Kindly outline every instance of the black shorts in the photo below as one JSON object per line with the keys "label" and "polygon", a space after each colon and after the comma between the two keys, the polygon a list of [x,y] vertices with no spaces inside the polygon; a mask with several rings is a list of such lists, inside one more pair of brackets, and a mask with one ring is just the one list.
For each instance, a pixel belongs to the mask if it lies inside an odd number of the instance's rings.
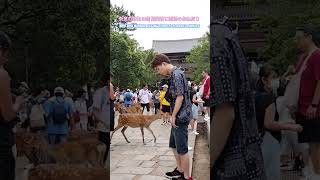
{"label": "black shorts", "polygon": [[8,156],[4,157],[2,156],[4,155],[0,155],[0,173],[1,179],[10,180],[15,180],[15,159],[13,155],[14,154],[8,154]]}
{"label": "black shorts", "polygon": [[110,115],[110,131],[114,131],[114,126],[115,118],[115,114],[114,110],[111,110]]}
{"label": "black shorts", "polygon": [[177,150],[178,154],[183,155],[187,153],[188,153],[188,124],[183,125],[179,124],[178,127],[179,128],[173,128],[172,126],[170,135],[169,146],[170,148],[174,148]]}
{"label": "black shorts", "polygon": [[149,103],[145,104],[141,103],[141,107],[143,108],[143,112],[146,106],[147,109],[147,112],[151,111],[150,110],[150,104]]}
{"label": "black shorts", "polygon": [[162,105],[162,112],[169,113],[171,112],[170,106]]}
{"label": "black shorts", "polygon": [[308,119],[306,116],[302,115],[297,115],[297,121],[296,119],[297,124],[299,124],[303,127],[303,131],[299,133],[298,134],[298,142],[301,143],[313,143],[311,142],[319,143],[320,141],[320,130],[319,132],[320,126],[320,117],[313,119]]}
{"label": "black shorts", "polygon": [[203,106],[206,107],[210,107],[210,100],[205,98],[203,98],[204,103]]}

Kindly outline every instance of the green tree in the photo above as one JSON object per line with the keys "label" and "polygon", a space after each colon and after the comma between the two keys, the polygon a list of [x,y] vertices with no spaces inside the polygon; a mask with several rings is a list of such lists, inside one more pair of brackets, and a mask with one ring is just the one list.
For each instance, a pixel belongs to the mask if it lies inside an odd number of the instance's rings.
{"label": "green tree", "polygon": [[144,83],[154,83],[156,78],[155,74],[151,68],[150,64],[153,57],[153,52],[149,50],[150,51],[144,51],[140,49],[138,42],[125,33],[121,32],[111,32],[111,71],[115,76],[114,80],[115,84],[121,88],[136,88],[140,87]]}
{"label": "green tree", "polygon": [[308,24],[319,25],[320,23],[320,10],[319,12],[320,5],[319,1],[313,0],[300,1],[296,0],[283,0],[279,1],[271,0],[257,0],[253,2],[253,6],[260,3],[263,3],[269,6],[269,10],[268,13],[260,14],[258,22],[253,26],[257,31],[264,32],[267,42],[265,47],[259,51],[260,56],[268,62],[275,67],[276,70],[280,73],[284,72],[287,68],[289,64],[294,64],[297,60],[297,56],[298,50],[295,48],[294,37],[296,27],[304,24]]}
{"label": "green tree", "polygon": [[210,48],[209,37],[209,33],[206,33],[200,40],[199,44],[192,49],[190,53],[191,54],[187,56],[187,61],[193,64],[193,74],[192,72],[193,77],[192,77],[195,82],[197,83],[201,82],[202,78],[202,76],[201,75],[203,70],[210,70]]}
{"label": "green tree", "polygon": [[109,32],[109,8],[107,2],[102,0],[79,1],[73,0],[65,1],[25,0],[7,0],[0,3],[0,18],[1,29],[10,35],[13,41],[13,46],[10,57],[9,68],[10,72],[16,72],[12,76],[14,81],[27,81],[33,87],[37,87],[42,84],[46,84],[50,89],[57,85],[61,85],[67,88],[77,88],[89,82],[95,81],[102,74],[108,69],[108,49],[107,40]]}
{"label": "green tree", "polygon": [[157,77],[154,72],[151,68],[151,63],[155,53],[151,50],[144,50],[139,46],[138,42],[125,32],[134,30],[136,29],[126,29],[128,28],[121,29],[118,25],[119,21],[118,17],[123,16],[134,16],[134,12],[129,12],[122,7],[119,7],[114,5],[111,9],[111,22],[110,47],[111,71],[114,75],[113,83],[121,88],[128,88],[132,89],[139,88],[146,83],[152,85],[156,83]]}

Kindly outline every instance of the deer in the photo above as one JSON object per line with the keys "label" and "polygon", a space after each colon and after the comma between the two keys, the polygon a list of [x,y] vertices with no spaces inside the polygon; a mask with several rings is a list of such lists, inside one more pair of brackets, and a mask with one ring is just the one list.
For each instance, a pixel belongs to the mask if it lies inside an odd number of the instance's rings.
{"label": "deer", "polygon": [[162,117],[164,113],[161,111],[159,111],[159,113],[155,115],[150,115],[134,114],[124,113],[126,114],[121,114],[119,115],[118,124],[116,128],[114,130],[111,135],[110,140],[110,142],[112,138],[114,133],[119,129],[123,127],[123,128],[121,131],[127,143],[131,143],[130,142],[125,135],[125,131],[128,127],[135,128],[140,128],[142,135],[143,144],[146,145],[145,141],[144,140],[144,128],[145,128],[153,135],[154,139],[154,143],[156,143],[156,138],[153,132],[150,127],[151,123],[161,118],[163,118]]}
{"label": "deer", "polygon": [[24,155],[28,158],[31,163],[35,165],[51,163],[87,163],[87,164],[95,167],[99,167],[103,166],[102,155],[105,151],[105,147],[96,139],[90,138],[82,138],[75,141],[66,142],[61,144],[55,145],[49,145],[47,141],[40,134],[26,133],[20,134],[16,134],[18,155]]}
{"label": "deer", "polygon": [[115,106],[115,110],[119,112],[121,113],[119,114],[128,113],[137,113],[142,114],[141,108],[140,104],[136,103],[133,104],[129,107],[124,107],[124,105],[119,103],[118,102]]}
{"label": "deer", "polygon": [[107,170],[103,168],[96,167],[94,168],[90,168],[84,167],[80,165],[76,165],[72,164],[73,165],[57,164],[45,164],[37,166],[33,167],[30,167],[24,171],[24,176],[29,180],[61,180],[59,179],[68,180],[77,180],[79,179],[84,180],[88,180],[105,179],[110,176],[110,172]]}

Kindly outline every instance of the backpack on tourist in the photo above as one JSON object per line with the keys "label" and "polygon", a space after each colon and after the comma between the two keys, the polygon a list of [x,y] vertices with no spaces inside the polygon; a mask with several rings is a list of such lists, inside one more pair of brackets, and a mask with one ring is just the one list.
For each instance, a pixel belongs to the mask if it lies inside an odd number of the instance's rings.
{"label": "backpack on tourist", "polygon": [[30,115],[29,119],[30,117],[30,127],[33,128],[41,128],[46,126],[45,119],[44,117],[45,113],[41,104],[36,104],[32,106]]}
{"label": "backpack on tourist", "polygon": [[128,91],[125,95],[125,100],[127,101],[131,101],[132,97],[131,93],[129,92]]}
{"label": "backpack on tourist", "polygon": [[60,101],[60,102],[57,100],[52,102],[53,104],[52,119],[54,124],[63,124],[68,121],[68,113],[65,107],[65,101]]}

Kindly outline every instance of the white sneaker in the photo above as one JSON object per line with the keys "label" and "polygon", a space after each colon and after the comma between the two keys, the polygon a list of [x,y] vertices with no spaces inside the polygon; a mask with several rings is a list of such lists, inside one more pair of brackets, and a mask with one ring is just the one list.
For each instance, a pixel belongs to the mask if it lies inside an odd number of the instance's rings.
{"label": "white sneaker", "polygon": [[198,135],[200,134],[196,131],[191,132],[196,135]]}
{"label": "white sneaker", "polygon": [[188,150],[192,150],[193,148],[189,146],[188,145]]}

